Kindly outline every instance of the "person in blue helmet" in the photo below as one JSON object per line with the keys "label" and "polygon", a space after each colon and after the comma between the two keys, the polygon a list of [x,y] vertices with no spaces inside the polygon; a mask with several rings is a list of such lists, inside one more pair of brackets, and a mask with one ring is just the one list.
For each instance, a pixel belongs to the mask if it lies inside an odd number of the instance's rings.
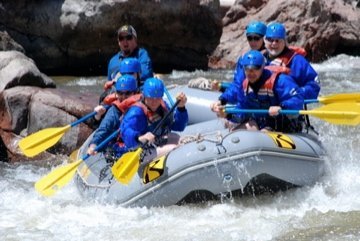
{"label": "person in blue helmet", "polygon": [[132,75],[136,78],[138,86],[141,87],[143,83],[143,81],[141,81],[141,65],[138,59],[131,57],[127,58],[126,58],[121,61],[119,68],[116,73],[115,78],[113,78],[113,80],[105,82],[104,89],[106,90],[111,88],[116,81],[119,76],[126,74]]}
{"label": "person in blue helmet", "polygon": [[155,133],[153,132],[156,126],[170,109],[168,104],[163,100],[164,88],[163,81],[157,78],[149,78],[144,83],[142,92],[143,98],[128,109],[128,110],[124,117],[120,127],[121,131],[121,137],[125,147],[122,152],[126,152],[144,143],[150,144],[150,150],[144,159],[144,161],[151,160],[157,156],[160,156],[166,154],[177,146],[179,142],[179,135],[170,131],[183,131],[188,123],[188,113],[185,106],[187,99],[186,95],[184,93],[180,93],[176,98],[179,102],[172,116],[168,118],[163,126]]}
{"label": "person in blue helmet", "polygon": [[106,106],[111,104],[118,99],[116,94],[114,91],[113,86],[116,81],[120,76],[128,74],[133,76],[137,81],[138,91],[142,84],[140,80],[141,68],[140,62],[135,58],[125,58],[120,64],[120,66],[115,78],[113,81],[108,81],[104,87],[105,91],[101,95],[99,101],[99,105],[94,108],[94,111],[98,113],[93,117],[92,122],[92,126],[97,127],[100,123],[103,116],[106,112]]}
{"label": "person in blue helmet", "polygon": [[302,92],[299,91],[299,87],[293,79],[288,75],[277,72],[272,72],[265,68],[265,59],[261,52],[256,50],[252,50],[244,54],[242,62],[246,77],[242,84],[241,90],[236,107],[240,109],[268,109],[268,114],[228,114],[224,112],[222,106],[212,110],[220,117],[224,117],[232,123],[231,127],[244,128],[250,130],[254,130],[290,132],[298,132],[299,130],[297,117],[283,115],[278,113],[281,109],[302,110],[304,100]]}
{"label": "person in blue helmet", "polygon": [[132,57],[138,59],[141,65],[141,74],[140,79],[142,83],[148,78],[153,76],[152,62],[146,49],[142,48],[138,46],[137,37],[138,39],[137,33],[132,25],[123,25],[118,29],[117,34],[117,39],[120,51],[111,58],[109,62],[108,67],[107,80],[112,81],[116,75],[118,71],[121,62],[126,58]]}
{"label": "person in blue helmet", "polygon": [[318,75],[303,55],[305,51],[298,48],[291,48],[287,46],[286,37],[286,30],[283,24],[276,22],[268,24],[265,36],[265,44],[266,50],[264,54],[267,61],[266,65],[273,66],[279,66],[286,70],[290,76],[294,79],[299,86],[300,90],[303,94],[305,99],[317,99],[320,91],[320,87],[318,79]]}
{"label": "person in blue helmet", "polygon": [[267,27],[266,24],[260,21],[251,21],[246,27],[246,32],[245,30],[247,40],[251,50],[257,50],[261,51],[265,49],[264,43],[264,39],[263,39],[266,32]]}
{"label": "person in blue helmet", "polygon": [[[245,78],[245,74],[241,63],[242,55],[238,58],[238,60],[235,68],[233,81],[230,85],[226,87],[222,87],[219,81],[214,81],[212,84],[212,90],[218,90],[223,92],[219,97],[219,101],[213,104],[219,104],[223,105],[227,103],[234,103],[237,98],[239,87],[241,86],[242,82]],[[265,51],[264,38],[267,28],[266,24],[260,21],[251,21],[246,27],[246,32],[245,30],[247,40],[251,50]]]}
{"label": "person in blue helmet", "polygon": [[122,104],[124,100],[137,93],[138,88],[136,79],[131,75],[123,75],[118,78],[115,84],[115,88],[116,92],[115,94],[117,99],[112,102],[109,109],[106,113],[104,118],[95,132],[87,151],[88,154],[93,155],[95,154],[94,150],[98,144],[99,144],[119,128],[120,122],[121,117],[125,111]]}

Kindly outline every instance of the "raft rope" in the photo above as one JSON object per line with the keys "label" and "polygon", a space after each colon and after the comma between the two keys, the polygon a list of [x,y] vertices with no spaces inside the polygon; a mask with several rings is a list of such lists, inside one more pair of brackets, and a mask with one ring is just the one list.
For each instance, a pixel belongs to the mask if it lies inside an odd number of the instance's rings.
{"label": "raft rope", "polygon": [[[181,137],[179,143],[181,145],[187,144],[193,142],[199,143],[205,141],[206,141],[218,144],[222,143],[222,142],[224,138],[221,133],[220,131],[215,131],[213,132],[209,132],[205,134],[199,133],[198,133],[191,135],[186,135]],[[214,138],[207,138],[207,136],[214,136]]]}

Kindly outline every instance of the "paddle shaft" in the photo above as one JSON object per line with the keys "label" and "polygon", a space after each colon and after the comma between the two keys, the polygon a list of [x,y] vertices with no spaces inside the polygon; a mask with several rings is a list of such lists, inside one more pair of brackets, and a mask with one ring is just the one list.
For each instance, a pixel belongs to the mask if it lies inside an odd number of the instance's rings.
{"label": "paddle shaft", "polygon": [[[114,138],[116,137],[120,130],[121,129],[118,129],[114,132],[103,141],[97,146],[96,147],[94,150],[96,152],[100,150],[110,141]],[[90,157],[92,155],[87,154],[83,156],[82,160],[84,161]]]}
{"label": "paddle shaft", "polygon": [[[351,93],[346,93],[332,94],[325,96],[320,97],[316,99],[306,99],[304,100],[304,104],[316,103],[329,104],[339,102],[360,102],[360,92],[355,92]],[[221,82],[220,84],[222,88],[227,88],[232,84],[229,82]]]}
{"label": "paddle shaft", "polygon": [[172,107],[173,105],[174,107],[174,102],[171,95],[170,94],[167,88],[165,87],[167,86],[164,86],[164,90],[167,97]]}
{"label": "paddle shaft", "polygon": [[72,127],[73,127],[92,117],[96,115],[98,113],[95,111],[93,112],[92,112],[86,115],[74,122],[69,125]]}
{"label": "paddle shaft", "polygon": [[[296,115],[300,115],[305,114],[303,115],[311,114],[315,114],[332,115],[334,116],[339,115],[355,115],[359,114],[355,112],[343,111],[332,111],[334,110],[328,111],[306,110],[280,110],[279,113],[280,114]],[[244,109],[228,108],[224,111],[227,113],[238,114],[243,113],[262,114],[266,114],[270,113],[268,109]]]}
{"label": "paddle shaft", "polygon": [[231,83],[230,82],[226,82],[222,81],[221,83],[220,81],[220,87],[225,89],[230,87],[231,85]]}
{"label": "paddle shaft", "polygon": [[[155,133],[159,130],[164,123],[172,113],[177,106],[179,104],[180,100],[177,100],[176,102],[160,121],[152,132]],[[142,149],[148,142],[149,141],[145,141],[141,146]]]}
{"label": "paddle shaft", "polygon": [[[86,115],[74,122],[69,125],[72,127],[73,127],[83,122],[92,117],[96,115],[98,113],[95,111],[92,112]],[[107,111],[110,107],[110,105],[105,105],[104,107]]]}

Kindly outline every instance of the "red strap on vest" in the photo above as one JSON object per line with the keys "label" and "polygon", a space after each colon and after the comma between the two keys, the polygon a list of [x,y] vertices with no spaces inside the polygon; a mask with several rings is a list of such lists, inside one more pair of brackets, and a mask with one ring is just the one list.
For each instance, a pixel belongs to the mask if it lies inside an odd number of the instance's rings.
{"label": "red strap on vest", "polygon": [[304,48],[296,46],[289,46],[288,48],[295,52],[296,53],[301,55],[305,57],[307,54],[306,50]]}
{"label": "red strap on vest", "polygon": [[304,56],[307,54],[305,50],[306,49],[304,49],[300,47],[291,46],[287,48],[287,50],[282,55],[277,57],[273,60],[271,61],[271,65],[281,66],[288,67],[293,57],[297,55],[298,54]]}
{"label": "red strap on vest", "polygon": [[[265,82],[261,87],[260,89],[266,90],[273,91],[273,86],[274,88],[275,81],[277,77],[281,72],[272,72],[272,74]],[[249,82],[247,78],[243,81],[243,89],[245,94],[248,88]],[[260,90],[259,91],[260,93]]]}
{"label": "red strap on vest", "polygon": [[132,106],[141,100],[142,96],[142,94],[135,94],[124,100],[120,102],[118,99],[115,101],[111,103],[116,106],[122,113],[124,113]]}
{"label": "red strap on vest", "polygon": [[[140,107],[143,111],[147,118],[149,123],[153,123],[153,122],[157,121],[163,117],[156,112],[154,112],[148,109],[148,108],[143,102],[139,101],[133,104],[134,105]],[[162,99],[160,104],[162,108],[163,108],[165,112],[167,111],[167,107],[164,101]]]}
{"label": "red strap on vest", "polygon": [[265,66],[265,69],[267,69],[271,71],[273,73],[281,73],[290,74],[291,70],[291,69],[285,66],[269,65],[270,66]]}
{"label": "red strap on vest", "polygon": [[114,93],[108,95],[104,98],[103,102],[104,104],[109,105],[113,103],[113,102],[117,100],[116,94]]}

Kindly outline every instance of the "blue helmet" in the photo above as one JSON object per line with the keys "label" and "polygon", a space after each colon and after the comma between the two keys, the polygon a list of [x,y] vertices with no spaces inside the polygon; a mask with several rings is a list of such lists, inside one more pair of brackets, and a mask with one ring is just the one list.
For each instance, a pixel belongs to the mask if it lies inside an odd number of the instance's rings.
{"label": "blue helmet", "polygon": [[250,35],[251,34],[257,34],[263,36],[265,35],[267,27],[263,22],[259,21],[251,21],[246,27],[246,36]]}
{"label": "blue helmet", "polygon": [[131,75],[122,75],[124,76],[120,76],[117,80],[115,86],[116,91],[120,92],[124,92],[128,91],[131,92],[135,92],[137,89],[137,82],[135,78]]}
{"label": "blue helmet", "polygon": [[244,54],[244,55],[242,58],[242,64],[245,68],[249,66],[254,66],[259,67],[263,65],[264,65],[265,61],[263,54],[259,51],[255,50],[251,50]]}
{"label": "blue helmet", "polygon": [[164,92],[164,86],[163,81],[157,78],[149,78],[144,82],[143,89],[143,93],[144,97],[153,98],[160,98],[163,96]]}
{"label": "blue helmet", "polygon": [[121,74],[136,73],[140,73],[141,71],[141,66],[139,61],[135,58],[125,58],[125,59],[121,61],[119,70]]}
{"label": "blue helmet", "polygon": [[286,31],[284,25],[280,23],[274,22],[272,23],[270,23],[267,27],[266,33],[265,37],[267,38],[284,39],[286,38]]}

